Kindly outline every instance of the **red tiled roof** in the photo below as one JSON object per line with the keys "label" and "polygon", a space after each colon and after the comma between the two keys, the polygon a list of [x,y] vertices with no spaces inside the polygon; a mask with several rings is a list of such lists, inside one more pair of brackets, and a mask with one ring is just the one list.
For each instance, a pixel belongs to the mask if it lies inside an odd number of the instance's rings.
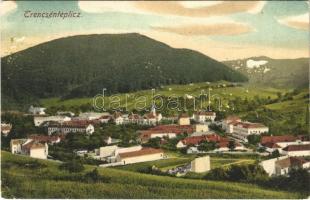
{"label": "red tiled roof", "polygon": [[264,143],[263,146],[270,148],[280,148],[280,146],[273,142],[266,142],[268,143]]}
{"label": "red tiled roof", "polygon": [[39,142],[33,140],[31,141],[26,144],[22,146],[22,150],[23,149],[27,151],[31,150],[29,149],[41,148],[45,148],[45,145]]}
{"label": "red tiled roof", "polygon": [[[216,134],[210,134],[212,135],[208,135],[196,136],[188,137],[182,140],[182,143],[185,145],[198,145],[200,142],[205,141],[218,143],[220,146],[224,146],[226,147],[228,145],[229,141],[228,139],[220,136]],[[237,145],[236,143],[236,146],[240,146],[239,144]]]}
{"label": "red tiled roof", "polygon": [[143,148],[140,150],[131,152],[121,153],[118,155],[122,158],[136,157],[141,156],[155,154],[159,153],[163,153],[163,150],[162,149],[148,148]]}
{"label": "red tiled roof", "polygon": [[39,142],[46,142],[48,143],[55,142],[59,139],[62,139],[58,136],[54,136],[38,135],[30,135],[29,138]]}
{"label": "red tiled roof", "polygon": [[104,115],[106,116],[102,116],[98,119],[110,119],[112,117],[108,115]]}
{"label": "red tiled roof", "polygon": [[310,144],[305,144],[307,145],[290,145],[282,149],[285,151],[310,151]]}
{"label": "red tiled roof", "polygon": [[261,144],[270,143],[286,142],[292,142],[296,141],[297,138],[295,136],[289,135],[283,135],[281,136],[263,136],[261,139]]}
{"label": "red tiled roof", "polygon": [[201,142],[203,141],[207,141],[207,137],[205,136],[191,136],[193,137],[188,137],[183,139],[182,142],[184,145],[197,145]]}
{"label": "red tiled roof", "polygon": [[[221,148],[223,148],[228,147],[229,143],[229,141],[222,141],[218,143],[218,147]],[[237,147],[238,147],[242,146],[238,143],[235,143],[236,148]]]}
{"label": "red tiled roof", "polygon": [[276,161],[275,165],[282,167],[280,168],[296,167],[300,167],[305,163],[310,162],[300,157],[288,157],[288,158],[281,160]]}

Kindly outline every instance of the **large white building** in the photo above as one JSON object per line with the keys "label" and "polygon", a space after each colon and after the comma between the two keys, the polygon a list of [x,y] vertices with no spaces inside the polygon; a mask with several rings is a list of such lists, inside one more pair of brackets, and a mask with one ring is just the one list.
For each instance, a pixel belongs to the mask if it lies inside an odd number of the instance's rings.
{"label": "large white building", "polygon": [[250,135],[259,135],[263,133],[267,133],[269,130],[269,128],[262,124],[258,123],[243,122],[233,123],[233,131],[232,136],[233,136],[239,139],[247,142],[247,137]]}
{"label": "large white building", "polygon": [[110,116],[110,114],[106,112],[102,113],[92,112],[83,112],[85,113],[80,113],[79,116],[80,119],[87,120],[92,120],[99,119],[104,116]]}
{"label": "large white building", "polygon": [[119,152],[116,158],[116,161],[123,164],[123,165],[136,163],[140,162],[144,162],[157,160],[165,158],[164,157],[164,153],[161,149],[147,148],[143,148],[140,150],[128,152],[120,153]]}
{"label": "large white building", "polygon": [[43,124],[45,122],[51,121],[54,122],[59,122],[70,121],[71,119],[70,117],[64,116],[34,116],[34,124],[35,126],[39,126]]}
{"label": "large white building", "polygon": [[95,131],[94,127],[91,123],[76,121],[72,121],[68,122],[60,123],[55,123],[49,124],[47,128],[48,130],[48,135],[50,135],[54,133],[59,133],[66,134],[71,132],[74,133],[85,133],[89,135],[90,135]]}

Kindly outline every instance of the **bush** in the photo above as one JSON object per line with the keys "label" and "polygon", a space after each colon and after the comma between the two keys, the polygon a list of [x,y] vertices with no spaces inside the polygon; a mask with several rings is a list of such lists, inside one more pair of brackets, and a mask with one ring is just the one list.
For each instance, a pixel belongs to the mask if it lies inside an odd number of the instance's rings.
{"label": "bush", "polygon": [[73,161],[66,162],[60,165],[59,168],[62,170],[66,170],[72,173],[74,172],[77,173],[75,172],[80,172],[84,170],[84,167],[81,161],[77,160],[71,160]]}
{"label": "bush", "polygon": [[246,165],[233,165],[229,168],[228,169],[220,168],[216,168],[210,171],[205,177],[206,179],[219,180],[226,180],[244,182],[252,182],[250,183],[256,182],[260,182],[264,181],[268,179],[268,175],[267,174],[261,166],[253,164],[250,164]]}
{"label": "bush", "polygon": [[110,178],[106,177],[104,177],[101,175],[99,173],[97,168],[94,169],[94,170],[85,174],[84,178],[86,182],[91,183],[103,182],[107,183],[110,182]]}

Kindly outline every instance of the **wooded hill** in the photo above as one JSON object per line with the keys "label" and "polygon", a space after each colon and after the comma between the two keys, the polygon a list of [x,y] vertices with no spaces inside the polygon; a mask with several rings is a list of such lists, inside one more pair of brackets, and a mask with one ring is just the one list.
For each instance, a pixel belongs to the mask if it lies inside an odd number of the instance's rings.
{"label": "wooded hill", "polygon": [[224,80],[235,82],[240,82],[247,81],[246,76],[207,56],[195,51],[187,49],[178,49],[172,48],[165,44],[139,34],[133,33],[131,34],[112,34],[90,35],[81,35],[58,39],[44,43],[38,45],[2,58],[2,108],[6,109],[23,105],[32,104],[40,98],[54,97],[71,98],[92,96],[96,94],[101,93],[103,88],[107,88],[107,93],[126,92],[158,87],[169,84],[185,84],[193,82],[213,81]]}

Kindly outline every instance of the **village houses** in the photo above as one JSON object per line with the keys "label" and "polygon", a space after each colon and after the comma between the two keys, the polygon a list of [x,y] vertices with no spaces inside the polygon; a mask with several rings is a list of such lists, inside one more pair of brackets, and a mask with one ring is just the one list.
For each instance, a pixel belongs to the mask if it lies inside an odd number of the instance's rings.
{"label": "village houses", "polygon": [[290,145],[299,145],[310,144],[310,143],[309,139],[300,135],[301,136],[285,135],[282,135],[278,136],[262,136],[260,143],[260,146],[266,149],[264,150],[270,153],[271,153],[278,149],[279,153],[282,153],[282,149]]}
{"label": "village houses", "polygon": [[71,121],[60,123],[52,123],[48,124],[47,129],[48,135],[50,135],[54,133],[59,133],[66,134],[71,132],[74,133],[85,133],[89,135],[91,135],[95,130],[94,126],[91,122],[78,120],[76,121]]}

